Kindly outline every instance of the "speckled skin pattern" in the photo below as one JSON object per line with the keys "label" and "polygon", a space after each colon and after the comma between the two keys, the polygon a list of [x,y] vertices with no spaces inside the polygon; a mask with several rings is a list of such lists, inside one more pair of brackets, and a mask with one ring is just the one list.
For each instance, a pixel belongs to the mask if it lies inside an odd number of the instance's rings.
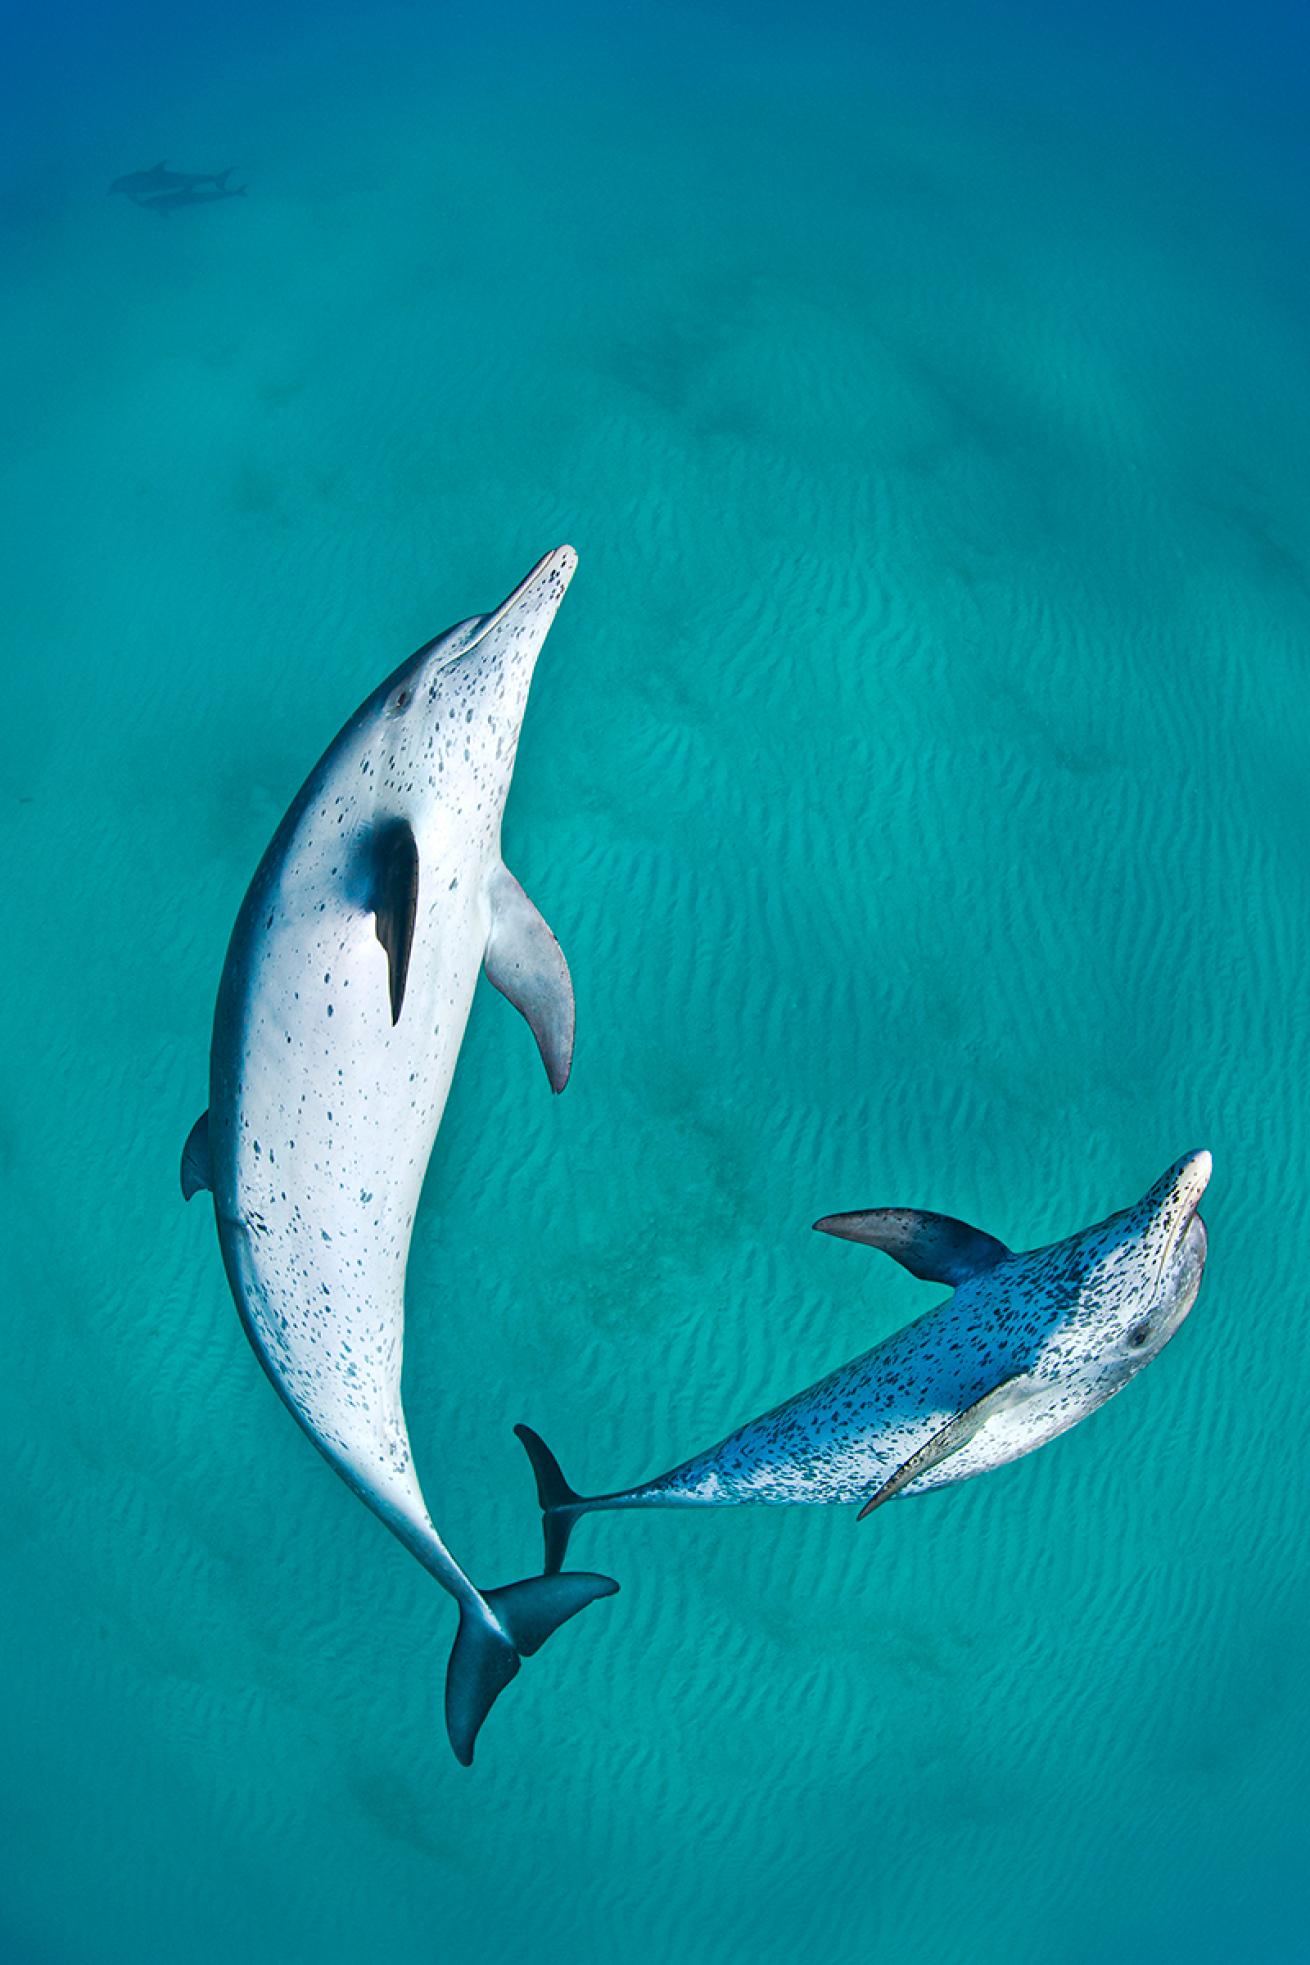
{"label": "speckled skin pattern", "polygon": [[[219,1238],[231,1286],[251,1343],[290,1410],[347,1482],[461,1602],[485,1612],[483,1600],[437,1536],[415,1475],[401,1400],[405,1273],[413,1221],[491,928],[502,819],[530,680],[542,643],[577,561],[565,546],[546,557],[496,614],[463,623],[412,657],[360,707],[317,765],[273,838],[238,915],[219,989],[211,1061],[210,1149]],[[417,915],[403,1008],[393,1027],[387,962],[369,905],[370,841],[399,818],[413,827],[419,859]]]}
{"label": "speckled skin pattern", "polygon": [[1210,1175],[1210,1156],[1202,1151],[1178,1161],[1135,1206],[1045,1249],[1010,1255],[960,1285],[949,1299],[859,1358],[660,1477],[634,1489],[584,1502],[575,1512],[595,1507],[865,1502],[950,1420],[1008,1379],[1015,1379],[999,1409],[966,1445],[907,1484],[902,1493],[920,1493],[981,1474],[1033,1450],[1085,1418],[1123,1388],[1168,1342],[1197,1298],[1206,1254],[1206,1234],[1196,1209]]}

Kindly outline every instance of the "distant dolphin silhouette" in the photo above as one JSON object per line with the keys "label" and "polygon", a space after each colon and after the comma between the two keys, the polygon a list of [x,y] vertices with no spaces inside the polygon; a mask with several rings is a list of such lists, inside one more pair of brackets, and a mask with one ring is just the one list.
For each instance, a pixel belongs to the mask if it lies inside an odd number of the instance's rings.
{"label": "distant dolphin silhouette", "polygon": [[108,188],[108,195],[122,194],[136,201],[154,194],[170,191],[193,189],[204,184],[220,188],[224,187],[234,167],[230,167],[218,173],[201,173],[170,171],[162,160],[148,169],[127,174],[114,180]]}
{"label": "distant dolphin silhouette", "polygon": [[400,1392],[406,1267],[415,1213],[481,968],[531,1024],[553,1089],[562,1091],[571,1070],[575,1010],[567,965],[552,932],[501,859],[501,824],[533,668],[577,561],[563,546],[547,555],[494,613],[466,621],[420,650],[371,695],[324,753],[276,831],[238,914],[219,986],[211,1052],[211,1103],[185,1143],[181,1173],[184,1196],[212,1187],[223,1262],[250,1343],[291,1412],[343,1479],[456,1600],[461,1615],[447,1674],[445,1718],[456,1757],[469,1764],[477,1733],[496,1696],[561,1623],[619,1586],[603,1575],[538,1576],[484,1592],[475,1586],[439,1538],[415,1474]]}
{"label": "distant dolphin silhouette", "polygon": [[244,185],[239,187],[208,190],[189,188],[166,192],[157,196],[146,197],[133,200],[140,208],[154,211],[162,217],[168,217],[176,210],[246,196],[248,187]]}
{"label": "distant dolphin silhouette", "polygon": [[989,1471],[1033,1450],[1096,1411],[1159,1353],[1190,1311],[1200,1286],[1208,1242],[1197,1208],[1211,1173],[1211,1155],[1200,1151],[1176,1162],[1135,1206],[1049,1247],[1018,1255],[989,1235],[943,1215],[894,1208],[831,1216],[814,1225],[824,1232],[880,1248],[921,1279],[952,1285],[954,1296],[864,1355],[667,1473],[636,1487],[590,1498],[574,1493],[541,1438],[524,1425],[515,1428],[533,1464],[544,1521],[547,1572],[560,1567],[575,1520],[590,1511],[644,1507],[708,1507],[748,1503],[861,1503],[860,1518],[900,1494],[921,1493]]}

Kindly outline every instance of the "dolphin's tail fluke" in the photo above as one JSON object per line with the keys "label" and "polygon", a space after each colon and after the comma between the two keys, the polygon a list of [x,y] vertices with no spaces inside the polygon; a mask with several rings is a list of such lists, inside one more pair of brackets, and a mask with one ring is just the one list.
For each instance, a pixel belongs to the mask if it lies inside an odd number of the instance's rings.
{"label": "dolphin's tail fluke", "polygon": [[518,1673],[522,1658],[534,1654],[557,1628],[596,1599],[614,1594],[619,1586],[613,1579],[590,1572],[538,1576],[483,1593],[483,1601],[493,1613],[495,1624],[487,1619],[475,1604],[461,1604],[459,1628],[448,1666],[446,1689],[446,1721],[453,1751],[464,1766],[471,1765],[477,1734],[498,1695]]}
{"label": "dolphin's tail fluke", "polygon": [[519,1423],[514,1430],[528,1455],[536,1481],[539,1504],[542,1508],[546,1574],[555,1574],[561,1569],[574,1523],[595,1503],[576,1493],[566,1480],[554,1455],[544,1441],[528,1426]]}

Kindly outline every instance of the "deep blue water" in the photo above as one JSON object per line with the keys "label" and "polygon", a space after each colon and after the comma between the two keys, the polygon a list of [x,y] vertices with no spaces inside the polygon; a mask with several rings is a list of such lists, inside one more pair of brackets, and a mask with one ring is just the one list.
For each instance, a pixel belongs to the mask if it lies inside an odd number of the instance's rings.
{"label": "deep blue water", "polygon": [[[1303,11],[938,5],[914,8],[136,9],[10,17],[0,125],[0,364],[7,715],[0,719],[0,843],[8,900],[0,975],[0,1218],[5,1256],[0,1958],[22,1965],[374,1959],[785,1965],[800,1957],[1018,1965],[1304,1957],[1309,1593],[1304,1545],[1310,912],[1310,147]],[[177,1199],[177,1154],[205,1094],[209,1017],[228,930],[259,853],[312,760],[358,700],[420,640],[493,602],[563,538],[582,561],[537,673],[506,823],[507,855],[569,954],[581,1019],[574,1083],[552,1104],[525,1029],[489,989],[477,999],[411,1258],[406,1404],[436,1519],[482,1582],[528,1573],[540,1541],[513,1421],[537,1423],[586,1488],[649,1475],[865,1348],[934,1300],[892,1265],[807,1232],[825,1211],[888,1202],[950,1210],[1022,1247],[1128,1204],[1182,1151],[1211,1147],[1210,1262],[1197,1312],[1156,1366],[1085,1428],[988,1479],[855,1522],[844,1509],[605,1517],[586,1525],[585,1556],[624,1585],[525,1667],[464,1774],[439,1723],[451,1605],[317,1459],[269,1390],[236,1322],[205,1213]],[[164,157],[180,168],[236,167],[249,196],[165,220],[104,195],[110,178]]]}

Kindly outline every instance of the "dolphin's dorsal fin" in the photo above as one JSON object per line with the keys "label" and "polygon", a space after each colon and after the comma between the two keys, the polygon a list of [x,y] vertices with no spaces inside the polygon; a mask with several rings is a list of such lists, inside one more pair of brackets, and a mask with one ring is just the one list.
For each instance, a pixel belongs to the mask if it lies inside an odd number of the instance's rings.
{"label": "dolphin's dorsal fin", "polygon": [[194,1124],[186,1140],[182,1155],[180,1173],[181,1186],[184,1199],[189,1201],[197,1191],[213,1189],[209,1134],[209,1113],[206,1109]]}
{"label": "dolphin's dorsal fin", "polygon": [[957,1286],[994,1266],[1011,1252],[997,1239],[957,1219],[932,1212],[893,1208],[833,1214],[814,1223],[815,1230],[877,1248],[888,1254],[919,1279]]}
{"label": "dolphin's dorsal fin", "polygon": [[947,1423],[893,1473],[863,1506],[857,1518],[861,1521],[874,1510],[904,1491],[915,1479],[963,1448],[976,1436],[988,1419],[1005,1410],[1016,1400],[1016,1389],[1027,1374],[1010,1375]]}
{"label": "dolphin's dorsal fin", "polygon": [[483,961],[489,981],[522,1013],[534,1033],[553,1091],[562,1092],[570,1074],[574,1042],[575,1004],[566,958],[548,925],[515,878],[501,864],[491,876],[488,892],[492,910],[492,926]]}
{"label": "dolphin's dorsal fin", "polygon": [[388,956],[391,1018],[394,1027],[401,1015],[416,921],[419,873],[417,844],[410,824],[401,817],[380,824],[370,842],[371,856],[369,901],[374,915],[376,937]]}

